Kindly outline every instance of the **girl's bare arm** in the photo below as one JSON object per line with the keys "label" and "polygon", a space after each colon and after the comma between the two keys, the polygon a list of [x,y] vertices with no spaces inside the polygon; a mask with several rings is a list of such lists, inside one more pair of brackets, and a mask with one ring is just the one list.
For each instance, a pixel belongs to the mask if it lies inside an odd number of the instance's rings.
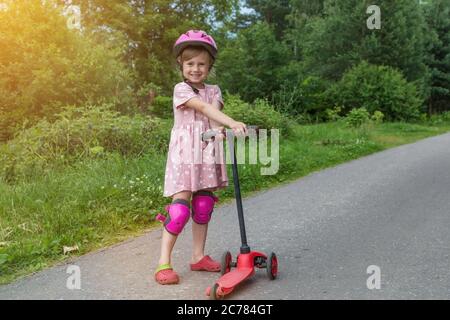
{"label": "girl's bare arm", "polygon": [[244,123],[238,122],[233,119],[214,107],[214,106],[203,101],[198,98],[193,98],[189,100],[184,104],[187,107],[192,108],[208,117],[209,119],[233,129],[233,131],[246,133],[246,126]]}
{"label": "girl's bare arm", "polygon": [[[211,119],[209,120],[211,128],[214,129],[220,128],[222,125],[222,124],[218,122]],[[217,101],[213,101],[212,106],[218,110],[220,111],[221,109],[221,104],[220,102],[216,100]]]}

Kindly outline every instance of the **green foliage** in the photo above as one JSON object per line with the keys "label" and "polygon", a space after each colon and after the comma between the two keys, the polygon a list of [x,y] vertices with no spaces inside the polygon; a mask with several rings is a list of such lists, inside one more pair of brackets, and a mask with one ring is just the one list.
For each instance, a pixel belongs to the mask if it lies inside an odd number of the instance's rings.
{"label": "green foliage", "polygon": [[391,67],[370,65],[365,61],[348,71],[341,80],[329,89],[326,95],[329,103],[344,107],[342,111],[347,112],[353,108],[364,107],[372,114],[377,110],[381,111],[385,116],[388,121],[407,120],[418,119],[420,112],[421,100],[414,84],[407,82],[401,73]]}
{"label": "green foliage", "polygon": [[356,109],[352,109],[347,115],[345,119],[346,124],[351,127],[354,128],[358,128],[365,124],[369,122],[370,116],[368,111],[364,108],[358,108]]}
{"label": "green foliage", "polygon": [[249,125],[256,125],[264,129],[279,129],[281,134],[285,136],[289,134],[292,121],[278,112],[274,110],[273,106],[270,105],[267,100],[257,99],[254,103],[250,104],[243,101],[237,96],[231,95],[225,95],[225,107],[222,111],[237,121],[241,121]]}
{"label": "green foliage", "polygon": [[292,10],[291,5],[292,0],[246,0],[246,4],[248,8],[254,9],[258,16],[258,20],[274,26],[274,30],[277,37],[277,39],[281,39],[288,25],[288,22],[286,18],[287,14]]}
{"label": "green foliage", "polygon": [[383,122],[384,114],[380,111],[376,110],[371,117],[371,120],[377,124],[379,124]]}
{"label": "green foliage", "polygon": [[312,76],[308,76],[296,82],[294,81],[288,82],[287,80],[278,91],[273,94],[272,102],[280,112],[286,113],[294,117],[307,114],[313,118],[318,116],[324,112],[326,108],[323,102],[323,93],[327,87],[327,83],[318,77]]}
{"label": "green foliage", "polygon": [[[284,39],[289,46],[293,54],[293,59],[296,61],[302,61],[304,64],[306,55],[305,49],[307,48],[305,45],[309,38],[309,34],[314,30],[312,21],[322,16],[324,12],[324,4],[325,0],[291,0],[293,7],[292,11],[286,16],[286,20],[288,20],[290,27],[286,30]],[[311,72],[307,73],[311,75]]]}
{"label": "green foliage", "polygon": [[164,118],[173,118],[173,106],[172,99],[171,97],[161,96],[157,96],[153,101],[149,108],[151,114],[157,117]]}
{"label": "green foliage", "polygon": [[76,30],[68,28],[66,18],[61,15],[61,9],[48,3],[44,5],[39,1],[21,1],[10,2],[7,10],[0,10],[0,23],[2,30],[0,37],[0,104],[0,135],[6,139],[11,138],[16,128],[26,121],[28,127],[44,116],[51,120],[56,113],[60,112],[64,105],[79,105],[85,103],[93,103],[110,102],[115,104],[118,109],[125,111],[133,106],[132,92],[130,87],[133,83],[132,73],[117,58],[119,53],[117,49],[101,46]]}
{"label": "green foliage", "polygon": [[329,109],[329,108],[325,110],[327,120],[333,122],[338,120],[341,119],[340,114],[342,110],[342,108],[338,106],[337,106],[332,109]]}
{"label": "green foliage", "polygon": [[[227,19],[237,5],[237,0],[179,0],[175,1],[161,0],[146,0],[134,1],[112,0],[70,0],[72,4],[80,6],[82,14],[82,23],[86,33],[93,36],[101,43],[107,43],[111,46],[120,48],[122,54],[121,59],[127,62],[130,69],[135,71],[137,75],[137,83],[153,83],[163,89],[159,94],[167,95],[171,93],[171,83],[175,82],[179,75],[174,65],[174,58],[171,51],[175,40],[183,33],[190,29],[201,29],[207,31],[212,31],[210,25],[218,23]],[[68,0],[56,0],[65,4]]]}
{"label": "green foliage", "polygon": [[428,112],[430,114],[450,109],[450,20],[450,0],[431,0],[424,6],[424,12],[428,25],[427,33],[428,33],[427,41],[428,53],[426,62],[430,69],[430,96],[427,102]]}
{"label": "green foliage", "polygon": [[144,114],[148,113],[149,112],[150,104],[152,104],[156,96],[158,96],[158,93],[161,92],[161,87],[158,86],[153,83],[149,82],[151,83],[145,83],[140,86],[136,93],[137,98],[140,112]]}
{"label": "green foliage", "polygon": [[428,117],[427,113],[421,113],[419,117],[418,122],[423,122],[421,123],[428,121]]}
{"label": "green foliage", "polygon": [[216,64],[216,77],[220,86],[223,91],[228,91],[233,94],[239,94],[246,102],[251,102],[258,98],[269,98],[272,92],[279,88],[282,81],[282,68],[287,62],[289,53],[287,47],[281,42],[276,39],[273,30],[267,23],[259,22],[254,25],[240,32],[235,40],[230,39],[226,47],[222,49]]}
{"label": "green foliage", "polygon": [[450,122],[450,111],[445,111],[447,112],[443,112],[441,115],[441,116],[443,120],[443,121],[448,122]]}
{"label": "green foliage", "polygon": [[447,111],[440,114],[433,114],[430,116],[425,118],[422,122],[429,123],[433,125],[436,125],[450,123],[450,111]]}
{"label": "green foliage", "polygon": [[101,157],[108,153],[118,153],[124,156],[132,156],[137,157],[146,153],[157,153],[164,152],[167,148],[168,144],[171,121],[137,115],[133,117],[119,115],[117,111],[112,111],[109,105],[83,107],[82,108],[68,107],[58,115],[58,119],[52,123],[42,120],[32,127],[21,131],[16,138],[1,146],[0,162],[2,169],[1,176],[8,181],[13,181],[20,177],[32,176],[37,169],[45,171],[59,165],[69,165],[85,158],[96,158]]}
{"label": "green foliage", "polygon": [[293,40],[297,39],[301,43],[307,69],[314,74],[328,79],[337,80],[350,68],[364,60],[377,65],[386,65],[399,69],[409,81],[418,81],[421,94],[424,79],[426,75],[424,38],[425,22],[418,2],[409,0],[380,0],[375,3],[381,10],[381,29],[368,29],[365,21],[371,16],[365,12],[371,3],[367,1],[355,0],[326,0],[324,6],[324,16],[315,17],[308,20],[306,25],[301,24],[290,33],[298,37],[291,36]]}
{"label": "green foliage", "polygon": [[427,121],[433,125],[438,125],[442,123],[443,121],[442,117],[440,115],[436,114],[432,114]]}

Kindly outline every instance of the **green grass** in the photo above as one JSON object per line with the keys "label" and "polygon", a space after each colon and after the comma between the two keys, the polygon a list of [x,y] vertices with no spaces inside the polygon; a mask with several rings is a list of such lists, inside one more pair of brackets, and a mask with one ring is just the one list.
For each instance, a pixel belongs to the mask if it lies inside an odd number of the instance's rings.
{"label": "green grass", "polygon": [[[170,199],[162,197],[163,182],[166,154],[127,159],[115,154],[100,160],[89,160],[40,176],[37,172],[35,178],[30,181],[23,181],[10,185],[0,182],[0,283],[6,283],[69,258],[63,252],[63,246],[78,246],[79,250],[70,254],[74,257],[118,242],[158,227],[153,218]],[[312,172],[378,151],[427,137],[450,131],[450,124],[426,125],[399,123],[386,123],[359,130],[349,129],[341,123],[327,123],[323,124],[297,126],[289,138],[280,138],[280,166],[277,174],[264,176],[260,174],[261,165],[240,165],[240,176],[242,193],[247,196],[256,191],[291,181]],[[234,191],[232,187],[218,193],[222,203],[232,199]],[[231,185],[231,172],[229,167],[229,179]]]}

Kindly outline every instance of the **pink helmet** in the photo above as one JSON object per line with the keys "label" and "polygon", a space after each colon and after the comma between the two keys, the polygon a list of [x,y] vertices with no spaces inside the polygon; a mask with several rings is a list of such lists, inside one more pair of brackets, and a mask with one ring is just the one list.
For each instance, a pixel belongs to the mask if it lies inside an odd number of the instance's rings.
{"label": "pink helmet", "polygon": [[218,50],[216,44],[212,36],[209,35],[205,32],[201,30],[190,30],[180,36],[175,43],[173,49],[176,57],[178,57],[185,48],[190,45],[202,46],[204,48],[209,52],[215,60]]}

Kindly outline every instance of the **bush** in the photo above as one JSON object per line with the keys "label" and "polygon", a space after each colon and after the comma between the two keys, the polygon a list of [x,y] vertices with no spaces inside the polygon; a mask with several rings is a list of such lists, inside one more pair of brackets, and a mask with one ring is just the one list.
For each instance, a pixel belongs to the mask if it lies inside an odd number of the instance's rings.
{"label": "bush", "polygon": [[160,96],[156,96],[149,108],[150,113],[155,116],[157,117],[164,118],[173,118],[173,101],[171,97]]}
{"label": "bush", "polygon": [[434,125],[436,125],[444,123],[450,123],[450,111],[445,111],[447,112],[433,114],[429,115],[425,113],[420,114],[420,119],[417,121],[420,123],[428,123]]}
{"label": "bush", "polygon": [[352,109],[362,107],[366,109],[369,113],[373,113],[378,110],[382,112],[388,121],[402,121],[418,119],[420,115],[421,100],[414,84],[408,83],[400,72],[390,67],[370,65],[366,62],[363,62],[347,72],[340,81],[329,89],[326,96],[330,99],[327,103],[332,103],[343,107],[345,114]]}
{"label": "bush", "polygon": [[371,120],[377,124],[382,123],[384,116],[384,114],[380,111],[376,110],[378,111],[375,111],[371,117]]}
{"label": "bush", "polygon": [[290,131],[292,120],[274,110],[273,106],[270,105],[267,100],[257,99],[254,103],[250,104],[243,101],[237,96],[231,95],[225,95],[225,107],[222,111],[237,121],[241,121],[248,125],[258,125],[260,128],[269,129],[273,128],[280,129],[280,135],[288,135]]}
{"label": "bush", "polygon": [[323,121],[325,117],[326,104],[324,103],[323,94],[327,87],[327,83],[318,77],[309,76],[297,82],[288,82],[283,85],[280,90],[274,93],[272,98],[272,102],[277,110],[296,118],[300,116],[303,118],[312,118],[310,119],[319,118]]}
{"label": "bush", "polygon": [[442,118],[444,122],[450,122],[450,111],[445,111],[447,112],[443,112],[441,115]]}
{"label": "bush", "polygon": [[369,122],[369,115],[368,111],[364,108],[359,108],[357,109],[352,109],[348,114],[345,119],[345,121],[347,125],[354,128],[358,128],[365,124]]}
{"label": "bush", "polygon": [[158,93],[162,91],[161,87],[158,86],[151,82],[147,82],[140,85],[136,92],[136,97],[140,112],[140,113],[145,114],[147,114],[150,110],[150,105],[154,103],[155,99],[156,96],[157,98]]}
{"label": "bush", "polygon": [[108,153],[119,153],[125,156],[139,156],[145,153],[152,152],[159,153],[167,150],[170,134],[171,120],[154,119],[140,115],[132,117],[119,115],[119,113],[111,110],[109,105],[101,105],[82,108],[66,107],[65,111],[58,115],[58,120],[50,124],[46,119],[42,120],[32,127],[21,131],[17,137],[2,146],[0,157],[1,175],[8,181],[12,181],[19,177],[31,176],[36,169],[42,170],[61,165],[71,164],[83,158],[101,157]]}
{"label": "bush", "polygon": [[426,113],[421,113],[419,117],[418,122],[427,122],[428,120],[428,114]]}
{"label": "bush", "polygon": [[340,107],[335,107],[332,109],[327,109],[325,110],[326,116],[328,121],[336,121],[340,119],[341,118],[339,114],[340,112],[341,114],[342,108]]}

